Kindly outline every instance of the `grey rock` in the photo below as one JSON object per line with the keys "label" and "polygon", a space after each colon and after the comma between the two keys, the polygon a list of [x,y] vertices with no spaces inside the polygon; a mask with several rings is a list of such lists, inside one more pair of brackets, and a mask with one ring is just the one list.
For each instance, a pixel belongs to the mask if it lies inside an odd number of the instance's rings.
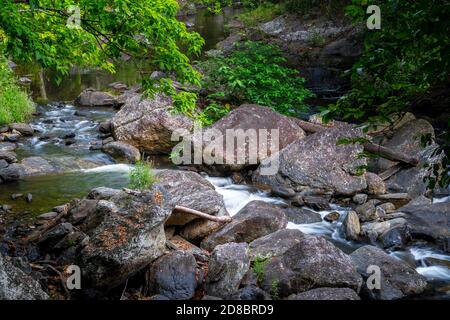
{"label": "grey rock", "polygon": [[78,96],[74,102],[76,106],[85,107],[102,107],[115,106],[118,104],[117,99],[113,96],[107,93],[99,91],[92,89],[86,89]]}
{"label": "grey rock", "polygon": [[286,227],[287,223],[286,216],[280,208],[272,204],[261,201],[252,201],[242,209],[233,217],[233,221],[229,223],[203,240],[201,244],[202,248],[210,251],[218,245],[230,242],[246,242],[248,243],[256,239]]}
{"label": "grey rock", "polygon": [[11,182],[16,181],[20,179],[22,174],[22,167],[16,164],[12,164],[8,166],[8,167],[0,169],[0,181],[7,182]]}
{"label": "grey rock", "polygon": [[[264,153],[260,149],[255,160],[250,162],[247,150],[249,142],[239,140],[234,144],[232,153],[227,150],[214,150],[215,154],[215,158],[220,159],[227,164],[202,165],[201,169],[214,174],[217,173],[224,174],[242,170],[247,167],[257,165],[264,159],[294,142],[304,138],[306,136],[304,131],[298,126],[293,118],[287,117],[280,114],[267,107],[257,105],[245,104],[234,110],[212,125],[204,129],[206,132],[217,132],[216,140],[230,141],[229,132],[240,132],[248,134],[248,140],[253,144],[257,145],[262,143],[257,135],[261,134],[261,130],[267,130],[269,135],[273,129],[279,130],[279,144],[277,149],[273,148],[271,143],[265,137],[268,151]],[[280,186],[277,188],[273,188],[272,192],[276,192],[279,196],[288,197],[295,195],[295,192],[291,189]],[[205,152],[209,146],[210,142],[203,138],[203,144],[197,143],[193,146],[200,145]],[[245,155],[245,161],[237,164],[236,155]],[[192,137],[195,142],[196,136]]]}
{"label": "grey rock", "polygon": [[228,298],[237,291],[238,291],[239,285],[244,276],[250,268],[250,261],[248,255],[248,245],[245,243],[229,243],[217,246],[211,256],[208,273],[206,280],[206,294],[226,299]]}
{"label": "grey rock", "polygon": [[14,151],[17,147],[18,146],[14,143],[8,142],[0,142],[0,152],[10,152]]}
{"label": "grey rock", "polygon": [[333,211],[335,212],[332,212],[328,214],[324,217],[324,220],[331,223],[332,222],[339,220],[340,216],[339,212]]}
{"label": "grey rock", "polygon": [[295,189],[301,187],[310,187],[341,195],[351,195],[365,190],[367,186],[365,177],[358,174],[358,170],[361,166],[366,164],[366,160],[359,157],[360,152],[364,149],[361,144],[343,144],[339,145],[338,142],[343,139],[351,139],[363,136],[361,132],[350,127],[339,127],[325,130],[319,132],[308,136],[301,140],[296,141],[279,152],[279,167],[275,175],[263,175],[261,170],[276,161],[276,155],[263,161],[261,165],[253,176],[254,182],[270,186],[287,186]]}
{"label": "grey rock", "polygon": [[401,260],[388,255],[382,250],[373,246],[364,246],[353,252],[350,256],[358,268],[358,272],[362,275],[365,280],[372,274],[367,271],[369,266],[373,265],[379,267],[381,271],[381,289],[368,290],[366,282],[364,282],[362,294],[372,299],[383,300],[389,300],[400,299],[408,296],[422,293],[425,290],[427,283],[424,277],[419,274],[407,264]]}
{"label": "grey rock", "polygon": [[264,279],[262,283],[262,288],[266,291],[270,292],[273,288],[274,283],[276,283],[279,296],[286,297],[291,294],[306,291],[315,287],[343,287],[350,288],[359,293],[362,283],[362,279],[356,270],[356,268],[349,256],[344,253],[327,240],[321,237],[311,236],[307,236],[299,239],[299,242],[287,250],[282,256],[273,258],[264,268]]}
{"label": "grey rock", "polygon": [[172,300],[186,300],[192,298],[194,295],[197,283],[196,278],[196,261],[192,253],[181,251],[175,251],[161,257],[152,264],[148,274],[148,284],[151,291],[165,296]]}
{"label": "grey rock", "polygon": [[321,301],[326,300],[361,300],[357,293],[353,290],[349,288],[318,288],[312,290],[293,295],[289,296],[287,300],[317,300]]}
{"label": "grey rock", "polygon": [[21,169],[22,167],[22,173],[20,173],[24,176],[34,176],[43,175],[51,173],[55,173],[57,170],[54,166],[50,164],[47,160],[41,157],[27,157],[29,158],[24,158],[20,163]]}
{"label": "grey rock", "polygon": [[343,232],[347,240],[358,240],[361,232],[361,227],[358,215],[353,211],[349,211],[343,222],[342,227]]}
{"label": "grey rock", "polygon": [[85,288],[94,288],[98,290],[108,290],[119,285],[163,254],[166,240],[164,232],[164,223],[174,208],[169,196],[165,190],[156,184],[151,190],[135,195],[128,194],[122,191],[107,201],[102,199],[98,203],[99,209],[87,218],[80,227],[90,238],[87,244],[80,253],[78,261],[84,277]]}
{"label": "grey rock", "polygon": [[248,286],[238,290],[238,291],[231,295],[230,300],[250,300],[254,301],[263,300],[271,300],[271,299],[270,295],[261,289],[255,286]]}
{"label": "grey rock", "polygon": [[169,154],[177,143],[171,140],[172,133],[176,130],[184,129],[190,132],[193,127],[193,121],[186,116],[171,112],[172,104],[172,100],[164,95],[155,95],[154,100],[144,99],[142,95],[135,95],[128,99],[125,104],[112,120],[113,136],[118,140],[129,144],[150,154]]}
{"label": "grey rock", "polygon": [[305,235],[301,231],[294,229],[282,229],[267,235],[263,237],[257,239],[253,241],[249,244],[249,255],[251,260],[253,261],[260,257],[276,257],[281,256],[288,250],[298,243],[303,239]]}
{"label": "grey rock", "polygon": [[16,130],[18,132],[22,135],[26,136],[30,136],[34,135],[34,130],[29,124],[21,123],[14,123],[10,125],[10,129],[12,130]]}
{"label": "grey rock", "polygon": [[405,218],[409,226],[412,237],[422,239],[435,241],[439,242],[448,237],[450,237],[450,202],[445,202],[441,203],[436,203],[429,205],[421,205],[409,204],[403,207],[399,208],[399,211],[405,214]]}
{"label": "grey rock", "polygon": [[284,214],[285,214],[288,221],[293,223],[296,224],[308,224],[312,223],[321,222],[322,220],[320,214],[316,212],[306,208],[302,208],[291,207],[283,209]]}
{"label": "grey rock", "polygon": [[41,248],[50,249],[55,246],[58,242],[68,234],[74,231],[74,228],[72,224],[64,222],[64,223],[59,224],[52,228],[46,232],[39,238],[38,243],[38,244]]}
{"label": "grey rock", "polygon": [[122,162],[129,163],[134,163],[138,162],[141,158],[141,154],[139,150],[135,147],[126,143],[118,141],[113,141],[115,142],[110,142],[102,146],[102,151],[108,154],[117,160]]}
{"label": "grey rock", "polygon": [[352,199],[354,203],[358,204],[359,205],[360,205],[364,204],[367,200],[368,197],[367,194],[357,194],[355,195],[354,195]]}
{"label": "grey rock", "polygon": [[370,195],[378,195],[386,193],[386,189],[387,189],[385,182],[379,176],[374,173],[368,172],[366,172],[364,176],[365,176],[367,183],[367,190]]}
{"label": "grey rock", "polygon": [[14,266],[13,264],[0,254],[0,300],[45,300],[49,299],[48,295],[43,291],[39,283],[21,270]]}
{"label": "grey rock", "polygon": [[15,153],[6,151],[0,151],[0,159],[3,160],[7,161],[9,163],[13,163],[17,162],[17,158]]}

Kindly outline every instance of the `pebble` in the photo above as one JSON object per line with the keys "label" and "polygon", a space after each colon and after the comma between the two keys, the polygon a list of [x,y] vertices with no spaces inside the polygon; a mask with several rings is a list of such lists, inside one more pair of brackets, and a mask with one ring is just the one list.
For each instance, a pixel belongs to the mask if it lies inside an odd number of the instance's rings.
{"label": "pebble", "polygon": [[19,193],[15,193],[11,195],[11,199],[14,200],[16,200],[24,196],[22,195],[24,194]]}
{"label": "pebble", "polygon": [[31,193],[28,193],[26,196],[26,201],[29,203],[31,203],[33,199],[33,197]]}
{"label": "pebble", "polygon": [[328,214],[324,217],[324,220],[328,222],[332,222],[336,221],[340,218],[340,214],[337,212],[332,212]]}

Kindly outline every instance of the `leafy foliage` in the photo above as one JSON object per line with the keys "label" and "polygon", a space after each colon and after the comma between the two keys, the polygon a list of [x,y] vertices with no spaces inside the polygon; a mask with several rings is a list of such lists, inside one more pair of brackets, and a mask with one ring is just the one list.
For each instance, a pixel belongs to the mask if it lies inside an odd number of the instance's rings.
{"label": "leafy foliage", "polygon": [[[370,122],[386,121],[392,113],[403,111],[409,107],[410,103],[416,96],[425,92],[437,82],[448,79],[450,62],[450,37],[448,31],[450,27],[448,17],[450,13],[450,3],[438,2],[432,5],[426,0],[415,1],[383,0],[380,5],[382,16],[382,30],[366,31],[364,53],[360,60],[354,65],[351,74],[352,88],[347,94],[328,110],[328,116],[334,116],[338,115],[346,119],[366,120]],[[347,7],[347,12],[357,22],[365,21],[366,16],[367,1],[361,0],[354,0],[352,5]]]}
{"label": "leafy foliage", "polygon": [[[173,72],[181,83],[199,83],[199,74],[191,66],[188,58],[179,48],[186,47],[189,54],[199,54],[204,41],[197,33],[187,31],[185,24],[176,19],[178,4],[176,0],[131,1],[127,0],[57,0],[30,0],[26,1],[0,0],[0,34],[4,35],[0,49],[17,62],[30,63],[35,62],[47,69],[53,69],[62,74],[67,74],[73,65],[84,67],[99,67],[112,72],[114,71],[113,59],[118,58],[125,54],[135,58],[148,59],[152,66],[160,70]],[[67,23],[71,15],[67,10],[72,4],[80,7],[81,23],[79,28],[69,28]]]}
{"label": "leafy foliage", "polygon": [[261,283],[264,279],[265,271],[265,267],[270,260],[269,257],[263,256],[257,256],[253,262],[252,267],[252,269],[258,283]]}
{"label": "leafy foliage", "polygon": [[30,118],[32,113],[34,110],[34,106],[32,102],[29,98],[26,92],[22,90],[16,82],[16,78],[10,69],[5,58],[0,56],[0,125],[16,122],[24,122]]}
{"label": "leafy foliage", "polygon": [[143,161],[138,161],[130,172],[129,176],[130,180],[129,187],[132,189],[142,191],[151,188],[154,183],[156,183],[157,179],[154,172],[151,164],[147,162]]}
{"label": "leafy foliage", "polygon": [[284,66],[286,60],[282,57],[280,48],[260,42],[253,42],[249,41],[239,45],[229,56],[220,56],[211,58],[199,66],[205,73],[203,86],[216,92],[211,98],[221,96],[221,100],[226,100],[235,105],[243,103],[253,103],[268,106],[283,114],[293,115],[307,107],[303,99],[313,96],[311,92],[304,87],[305,80],[299,76],[297,71]]}
{"label": "leafy foliage", "polygon": [[268,3],[264,3],[247,12],[245,12],[239,15],[239,19],[247,26],[252,27],[250,26],[255,26],[261,23],[269,21],[273,19],[278,15],[282,14],[284,10],[281,6],[277,4]]}
{"label": "leafy foliage", "polygon": [[[450,23],[448,17],[450,13],[450,4],[446,1],[435,1],[432,6],[429,1],[423,0],[416,1],[385,0],[377,2],[381,9],[382,21],[382,30],[366,31],[363,55],[353,67],[351,73],[352,89],[335,104],[330,106],[323,114],[327,118],[340,117],[351,120],[366,121],[369,125],[384,122],[389,122],[391,114],[408,111],[415,99],[433,89],[434,86],[449,81],[450,61]],[[437,183],[443,186],[449,183],[448,170],[449,138],[445,144],[435,152],[447,151],[447,155],[442,164],[430,165],[431,177],[428,184],[432,190]],[[366,9],[368,5],[367,1],[361,0],[353,0],[352,5],[347,7],[347,13],[357,22],[363,22],[367,18]]]}

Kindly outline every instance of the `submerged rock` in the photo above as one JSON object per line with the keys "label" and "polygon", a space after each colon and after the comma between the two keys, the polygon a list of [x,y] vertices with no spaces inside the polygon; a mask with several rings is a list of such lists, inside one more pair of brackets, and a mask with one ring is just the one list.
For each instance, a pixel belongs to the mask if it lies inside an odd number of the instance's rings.
{"label": "submerged rock", "polygon": [[29,158],[24,158],[20,163],[20,165],[22,169],[21,175],[24,176],[32,176],[43,175],[51,173],[55,173],[57,170],[50,162],[45,159],[41,157],[27,157]]}
{"label": "submerged rock", "polygon": [[200,247],[211,252],[217,245],[233,242],[246,242],[248,243],[256,239],[286,227],[287,223],[286,216],[280,208],[272,204],[261,201],[253,201],[249,203],[234,216],[232,222],[227,224],[219,230],[213,233],[203,240]]}
{"label": "submerged rock", "polygon": [[381,284],[380,289],[374,289],[372,290],[367,287],[367,282],[365,281],[363,286],[362,295],[372,299],[383,300],[389,300],[400,299],[408,296],[422,293],[425,290],[427,283],[424,277],[418,273],[406,263],[399,259],[386,254],[383,250],[373,246],[364,246],[353,252],[350,256],[358,268],[358,272],[362,275],[365,280],[374,273],[367,268],[370,266],[375,266],[380,268],[381,274]]}

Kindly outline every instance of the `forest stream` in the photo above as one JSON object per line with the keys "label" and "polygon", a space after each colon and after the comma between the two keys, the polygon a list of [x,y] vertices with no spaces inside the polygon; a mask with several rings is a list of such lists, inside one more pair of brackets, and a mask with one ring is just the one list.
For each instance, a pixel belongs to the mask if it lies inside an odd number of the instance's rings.
{"label": "forest stream", "polygon": [[[31,157],[39,157],[45,159],[53,169],[47,174],[27,177],[19,181],[0,185],[0,204],[11,206],[14,213],[21,221],[33,221],[34,217],[50,211],[56,206],[69,202],[75,198],[84,198],[93,188],[106,187],[120,189],[127,187],[129,182],[129,173],[133,165],[117,162],[98,147],[103,142],[98,130],[99,123],[111,119],[118,110],[111,107],[101,107],[89,108],[75,106],[72,102],[84,89],[108,90],[108,85],[114,82],[119,82],[131,87],[140,81],[141,76],[132,62],[123,62],[118,68],[116,74],[112,75],[102,71],[75,70],[57,86],[51,79],[45,79],[43,84],[37,72],[19,68],[22,75],[32,79],[31,89],[34,99],[38,103],[37,112],[30,124],[36,133],[32,136],[17,142],[16,152],[18,161]],[[418,273],[426,277],[429,284],[425,292],[416,298],[450,299],[450,255],[427,242],[415,241],[400,250],[387,251],[390,255],[403,260],[414,266]],[[306,224],[297,224],[289,222],[287,228],[299,230],[306,234],[324,236],[344,252],[348,254],[365,244],[346,240],[340,227],[351,209],[338,204],[330,204],[330,210],[315,210],[323,221]],[[250,202],[256,200],[287,206],[284,199],[277,197],[250,184],[237,184],[229,177],[204,176],[213,184],[219,194],[223,196],[226,208],[232,217]],[[211,49],[220,41],[224,40],[227,35],[226,25],[237,13],[236,9],[226,9],[223,14],[213,15],[201,10],[197,15],[186,18],[192,30],[199,32],[206,41],[205,50]],[[169,169],[176,169],[167,156],[152,156],[151,159],[156,170]],[[32,194],[32,200],[28,202],[24,199],[11,200],[14,194]],[[331,223],[324,218],[332,212],[338,212],[340,217]],[[450,196],[433,200],[437,202],[450,202]]]}

